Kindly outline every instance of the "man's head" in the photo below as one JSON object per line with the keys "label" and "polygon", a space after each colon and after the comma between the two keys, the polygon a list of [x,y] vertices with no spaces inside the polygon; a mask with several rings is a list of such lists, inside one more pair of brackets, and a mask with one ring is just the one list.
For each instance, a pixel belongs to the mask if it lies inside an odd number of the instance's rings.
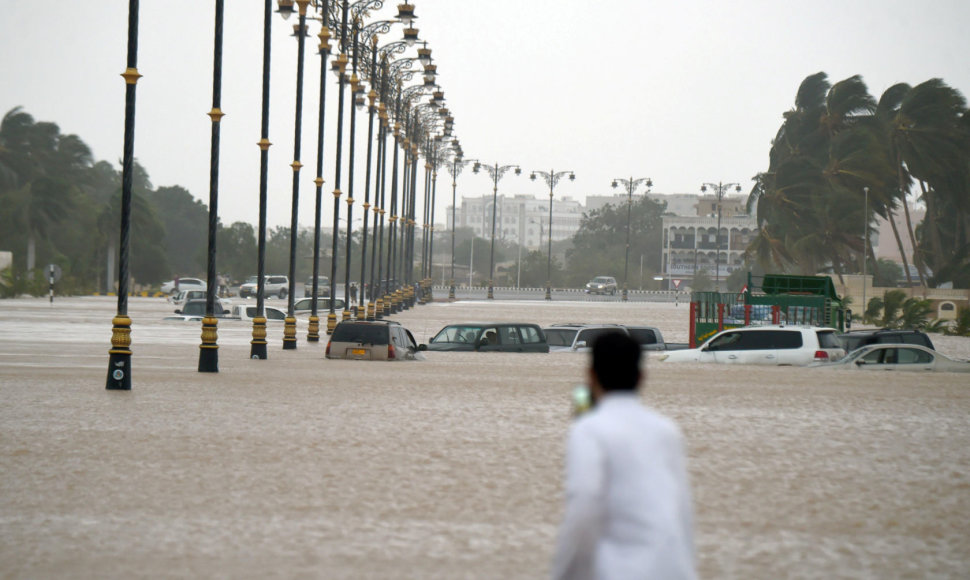
{"label": "man's head", "polygon": [[589,373],[594,393],[597,389],[602,392],[621,391],[635,391],[638,387],[641,377],[640,365],[641,351],[639,344],[625,333],[619,332],[610,332],[597,338],[592,347],[592,362]]}

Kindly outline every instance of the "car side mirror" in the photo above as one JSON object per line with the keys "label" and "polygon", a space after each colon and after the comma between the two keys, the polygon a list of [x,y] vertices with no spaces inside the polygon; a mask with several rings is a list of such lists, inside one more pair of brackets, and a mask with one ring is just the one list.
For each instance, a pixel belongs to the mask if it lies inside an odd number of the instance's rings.
{"label": "car side mirror", "polygon": [[427,344],[419,344],[417,348],[418,351],[427,351],[428,347],[427,348]]}
{"label": "car side mirror", "polygon": [[575,345],[575,349],[583,348],[587,347],[587,342],[585,341],[578,341]]}
{"label": "car side mirror", "polygon": [[182,313],[180,309],[177,309],[173,312],[176,314],[180,314]]}
{"label": "car side mirror", "polygon": [[861,359],[857,359],[855,362],[855,363],[857,366],[861,366],[867,364],[866,361],[865,361]]}

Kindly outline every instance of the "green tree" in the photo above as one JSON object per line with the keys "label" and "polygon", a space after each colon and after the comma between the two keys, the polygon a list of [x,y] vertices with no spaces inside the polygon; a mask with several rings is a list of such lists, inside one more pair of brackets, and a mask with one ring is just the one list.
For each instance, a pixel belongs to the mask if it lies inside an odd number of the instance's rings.
{"label": "green tree", "polygon": [[[148,199],[151,203],[165,230],[164,247],[175,273],[185,276],[204,276],[207,267],[208,221],[208,207],[187,190],[179,186],[158,187],[160,188],[148,194]],[[222,265],[217,262],[220,269]]]}

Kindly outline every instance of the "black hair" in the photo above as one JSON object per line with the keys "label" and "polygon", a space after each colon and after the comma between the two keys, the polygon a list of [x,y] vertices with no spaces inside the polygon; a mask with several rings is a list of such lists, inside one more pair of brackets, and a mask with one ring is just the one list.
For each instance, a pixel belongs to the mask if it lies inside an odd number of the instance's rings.
{"label": "black hair", "polygon": [[637,389],[640,378],[640,368],[641,350],[638,343],[625,333],[619,332],[609,332],[597,338],[592,347],[592,368],[601,386],[604,391],[633,391]]}

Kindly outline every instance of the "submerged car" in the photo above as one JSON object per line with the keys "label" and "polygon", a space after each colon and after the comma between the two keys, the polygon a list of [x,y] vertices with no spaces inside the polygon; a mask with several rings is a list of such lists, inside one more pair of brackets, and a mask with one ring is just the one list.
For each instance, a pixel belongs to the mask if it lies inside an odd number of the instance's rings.
{"label": "submerged car", "polygon": [[470,322],[447,325],[433,337],[427,346],[428,351],[468,351],[491,352],[549,352],[549,345],[542,330],[538,325],[530,323],[500,322]]}
{"label": "submerged car", "polygon": [[922,345],[908,344],[873,344],[861,347],[835,363],[811,365],[819,368],[842,369],[852,369],[872,371],[932,371],[955,372],[970,372],[970,362],[954,360]]}
{"label": "submerged car", "polygon": [[[189,300],[183,304],[181,308],[174,311],[177,314],[184,316],[204,316],[206,313],[206,300]],[[215,317],[223,317],[231,313],[218,301],[213,304]]]}
{"label": "submerged car", "polygon": [[605,334],[616,332],[629,334],[628,330],[621,326],[608,324],[558,324],[542,329],[548,343],[550,352],[589,352],[596,339]]}
{"label": "submerged car", "polygon": [[177,291],[196,290],[205,290],[207,286],[205,281],[195,278],[180,278],[177,284],[175,280],[168,281],[162,284],[160,289],[162,293],[168,294],[172,294]]}
{"label": "submerged car", "polygon": [[930,349],[934,349],[932,342],[927,334],[918,330],[888,329],[875,329],[873,330],[859,330],[847,332],[839,337],[847,352],[851,352],[863,346],[874,344],[884,344],[888,343],[899,344],[913,344],[922,346]]}
{"label": "submerged car", "polygon": [[840,360],[846,353],[839,340],[836,329],[812,326],[767,325],[728,329],[717,333],[698,348],[672,351],[659,357],[659,361],[735,364],[756,364],[805,366],[815,362],[826,362]]}
{"label": "submerged car", "polygon": [[[233,305],[230,310],[229,317],[242,320],[251,320],[257,315],[257,307],[254,305]],[[268,321],[285,321],[286,315],[285,310],[271,306],[264,305],[264,317]]]}
{"label": "submerged car", "polygon": [[418,360],[424,357],[419,352],[419,347],[410,331],[396,322],[386,321],[343,321],[336,325],[326,348],[326,359],[378,360],[387,361]]}
{"label": "submerged car", "polygon": [[[298,299],[294,303],[294,312],[297,314],[307,314],[312,312],[312,297]],[[317,308],[318,314],[329,311],[331,298],[318,296],[317,299]],[[334,307],[336,311],[343,311],[346,306],[345,300],[341,297],[336,297]]]}

